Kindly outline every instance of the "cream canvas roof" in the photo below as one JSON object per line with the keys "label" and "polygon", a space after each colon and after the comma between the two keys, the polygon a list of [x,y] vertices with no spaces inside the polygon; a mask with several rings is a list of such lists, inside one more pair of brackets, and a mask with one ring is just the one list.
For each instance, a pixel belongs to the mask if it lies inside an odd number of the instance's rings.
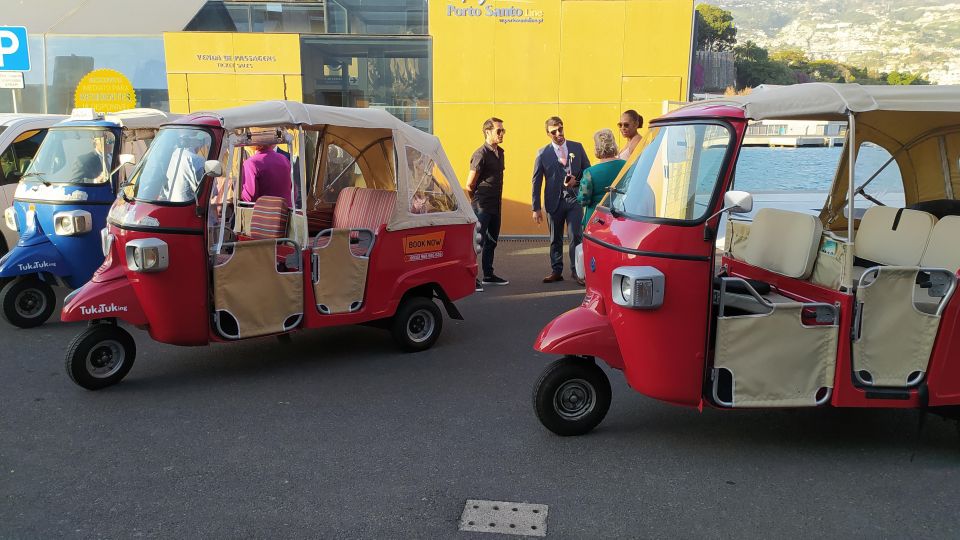
{"label": "cream canvas roof", "polygon": [[117,124],[130,129],[138,129],[159,128],[161,124],[173,121],[180,117],[181,115],[148,108],[134,108],[106,114],[104,120],[117,123]]}
{"label": "cream canvas roof", "polygon": [[138,34],[159,34],[169,31],[182,31],[207,1],[206,0],[3,0],[4,25],[26,27],[29,34],[127,35]]}
{"label": "cream canvas roof", "polygon": [[874,111],[931,112],[960,112],[960,86],[866,86],[857,84],[819,83],[807,83],[788,86],[759,86],[748,95],[723,97],[694,103],[690,107],[701,107],[709,105],[729,105],[743,109],[747,118],[755,120],[774,119],[845,119],[848,112],[859,113]]}
{"label": "cream canvas roof", "polygon": [[[396,208],[388,223],[389,230],[399,230],[425,226],[470,223],[476,222],[476,217],[461,187],[438,138],[406,124],[384,110],[369,108],[354,108],[314,105],[288,101],[265,101],[245,106],[193,113],[187,117],[212,116],[219,119],[223,127],[230,131],[243,128],[266,127],[309,127],[332,126],[355,129],[337,130],[336,136],[351,140],[356,146],[365,146],[367,139],[376,139],[387,130],[391,133],[397,156],[396,187],[398,194]],[[413,148],[433,161],[441,174],[447,179],[453,196],[457,202],[457,210],[449,212],[416,214],[410,212],[410,196],[415,188],[411,170],[404,147]]]}

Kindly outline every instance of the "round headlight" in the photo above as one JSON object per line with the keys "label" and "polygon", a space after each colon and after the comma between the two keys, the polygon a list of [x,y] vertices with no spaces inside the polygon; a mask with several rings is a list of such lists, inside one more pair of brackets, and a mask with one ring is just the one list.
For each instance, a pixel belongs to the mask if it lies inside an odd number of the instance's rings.
{"label": "round headlight", "polygon": [[620,285],[621,291],[621,295],[625,302],[632,305],[633,285],[632,280],[626,277],[622,277]]}

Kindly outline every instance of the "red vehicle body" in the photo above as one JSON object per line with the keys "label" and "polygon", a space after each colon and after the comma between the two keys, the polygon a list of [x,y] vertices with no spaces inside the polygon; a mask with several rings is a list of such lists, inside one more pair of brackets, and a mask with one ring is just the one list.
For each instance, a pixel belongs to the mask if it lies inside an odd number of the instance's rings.
{"label": "red vehicle body", "polygon": [[[910,107],[885,112],[883,103],[864,112],[852,104],[867,91],[856,85],[798,85],[725,101],[690,105],[655,120],[646,139],[634,153],[586,228],[579,265],[587,283],[582,305],[557,317],[541,331],[534,346],[537,351],[564,356],[544,370],[534,390],[534,408],[544,426],[560,435],[586,434],[602,420],[610,403],[610,385],[595,358],[622,372],[632,389],[656,399],[683,406],[731,408],[816,406],[926,409],[956,417],[960,399],[960,345],[957,341],[960,306],[952,297],[960,264],[960,249],[933,238],[944,237],[960,221],[955,208],[928,219],[931,227],[943,227],[919,248],[924,261],[862,259],[872,241],[897,256],[893,239],[872,240],[871,235],[897,235],[899,219],[927,219],[931,199],[953,199],[931,188],[912,189],[930,171],[910,171],[909,154],[938,147],[936,137],[960,140],[960,111],[947,103],[960,95],[955,86],[945,96],[909,91],[898,98],[916,102],[919,111],[943,106],[948,113],[917,119]],[[860,217],[845,194],[854,192],[859,203],[861,190],[855,190],[849,143],[826,207],[819,217],[771,209],[760,210],[752,224],[732,221],[732,214],[751,212],[752,198],[748,193],[732,191],[736,164],[749,119],[797,117],[850,120],[849,138],[884,146],[897,160],[906,189],[907,209],[869,209],[858,221],[842,219],[842,212]],[[919,314],[927,339],[913,341],[909,329],[903,328],[901,353],[914,359],[901,385],[899,372],[885,379],[880,363],[866,365],[867,358],[882,357],[883,339],[897,339],[897,320]],[[918,300],[915,296],[883,304],[866,293],[894,288],[896,282],[880,278],[900,271],[909,290],[930,289],[929,276],[942,285],[936,298]],[[637,180],[656,191],[646,212],[629,211]],[[768,231],[785,224],[787,235],[808,223],[814,244],[785,240]],[[913,132],[896,143],[878,135],[877,125],[894,126],[911,124]],[[724,212],[731,213],[723,255],[716,254],[714,239]],[[692,188],[671,200],[666,185],[688,171]],[[771,325],[777,312],[796,314],[796,326]],[[896,212],[892,230],[873,226],[887,212]],[[842,252],[846,258],[829,280],[825,267]],[[706,166],[706,154],[722,146],[724,156]],[[643,292],[650,305],[625,305]],[[686,216],[669,215],[671,203],[690,213]],[[640,273],[634,282],[620,274]],[[697,134],[684,140],[678,133]],[[928,301],[923,313],[915,307]]]}
{"label": "red vehicle body", "polygon": [[[477,272],[475,219],[436,139],[396,121],[389,114],[374,110],[351,111],[345,119],[338,108],[297,105],[291,114],[287,102],[270,102],[221,112],[193,114],[161,129],[154,155],[168,173],[152,176],[168,183],[150,197],[150,153],[132,177],[133,184],[113,206],[104,236],[105,262],[92,279],[66,300],[62,320],[95,323],[73,341],[66,360],[72,380],[91,390],[118,383],[129,370],[136,352],[132,338],[115,323],[121,320],[146,330],[155,341],[178,345],[204,345],[214,342],[288,333],[294,330],[381,321],[390,328],[403,350],[414,351],[430,348],[439,336],[443,318],[433,299],[439,299],[450,317],[461,318],[453,302],[472,293]],[[292,156],[291,187],[296,204],[282,230],[267,238],[256,223],[261,201],[240,201],[241,164],[258,147],[279,143]],[[363,148],[349,145],[348,134],[360,138],[377,135],[377,152],[405,144],[408,156],[422,149],[419,160],[430,165],[425,170],[410,168],[421,183],[423,197],[442,198],[448,204],[430,215],[403,211],[405,202],[397,193],[406,193],[412,181],[399,167],[378,170]],[[350,231],[350,251],[341,256],[351,264],[361,260],[361,269],[340,276],[333,264],[316,269],[323,249],[333,251],[335,230]],[[285,279],[282,291],[291,293],[290,316],[274,321],[258,321],[260,304],[272,301],[269,290],[273,279]],[[361,295],[343,309],[328,308],[316,294],[324,294],[319,282],[338,278]],[[221,273],[253,245],[275,252],[264,273],[238,266],[240,275]],[[174,196],[176,182],[168,179],[180,156],[187,156],[196,172],[196,185],[187,196]],[[370,218],[371,209],[358,207],[362,194],[397,202],[395,207],[380,205],[380,219]],[[341,185],[327,185],[335,149],[350,162],[336,179]],[[354,220],[366,220],[363,227],[347,222],[347,204],[353,204]],[[229,302],[246,304],[247,314],[232,313]],[[193,145],[194,155],[184,153],[182,140]],[[151,262],[162,267],[161,271],[146,269]],[[455,179],[448,183],[436,179],[443,176]],[[312,219],[321,214],[317,227]],[[363,243],[365,254],[356,250]]]}

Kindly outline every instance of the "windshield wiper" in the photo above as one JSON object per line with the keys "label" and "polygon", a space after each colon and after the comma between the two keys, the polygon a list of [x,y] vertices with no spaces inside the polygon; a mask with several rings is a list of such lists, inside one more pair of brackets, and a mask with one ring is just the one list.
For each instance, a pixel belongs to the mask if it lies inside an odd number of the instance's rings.
{"label": "windshield wiper", "polygon": [[48,187],[52,185],[49,181],[45,180],[43,176],[44,173],[38,172],[30,172],[25,174],[20,178],[26,178],[35,176],[39,178],[39,179],[44,185]]}

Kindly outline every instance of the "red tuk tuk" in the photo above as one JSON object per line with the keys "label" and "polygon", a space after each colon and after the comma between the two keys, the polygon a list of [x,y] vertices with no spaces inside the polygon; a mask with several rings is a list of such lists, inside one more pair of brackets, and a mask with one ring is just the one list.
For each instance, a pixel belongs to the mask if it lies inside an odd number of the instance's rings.
{"label": "red tuk tuk", "polygon": [[[623,372],[629,385],[640,393],[673,404],[701,408],[828,407],[914,408],[960,418],[960,304],[952,299],[960,266],[960,160],[960,86],[880,87],[812,83],[787,87],[756,89],[752,94],[696,103],[657,118],[587,226],[577,265],[587,281],[582,305],[555,318],[539,334],[534,349],[564,356],[545,369],[533,392],[535,411],[543,426],[560,435],[582,435],[598,425],[608,411],[611,395],[610,383],[595,358]],[[847,120],[846,147],[820,216],[774,208],[760,208],[752,221],[735,220],[731,214],[751,212],[752,195],[735,189],[734,171],[749,121],[767,119]],[[880,170],[865,178],[854,172],[862,145],[879,145],[892,156],[882,167],[896,166],[903,184],[905,207],[884,206],[869,190]],[[715,256],[715,237],[723,213],[728,213],[723,256]]]}
{"label": "red tuk tuk", "polygon": [[[402,350],[419,351],[433,346],[442,329],[442,314],[433,299],[439,299],[451,318],[462,318],[452,302],[474,292],[477,248],[476,219],[437,138],[406,125],[383,110],[338,108],[279,101],[189,115],[163,127],[112,208],[102,236],[106,260],[89,282],[66,299],[62,317],[66,321],[89,320],[92,324],[73,340],[66,355],[66,368],[74,383],[91,390],[118,383],[131,369],[136,353],[133,337],[116,323],[122,320],[147,330],[153,339],[178,346],[287,334],[296,330],[378,321],[389,327]],[[256,152],[286,152],[290,170],[270,180],[286,187],[257,197],[256,178],[244,164]]]}

